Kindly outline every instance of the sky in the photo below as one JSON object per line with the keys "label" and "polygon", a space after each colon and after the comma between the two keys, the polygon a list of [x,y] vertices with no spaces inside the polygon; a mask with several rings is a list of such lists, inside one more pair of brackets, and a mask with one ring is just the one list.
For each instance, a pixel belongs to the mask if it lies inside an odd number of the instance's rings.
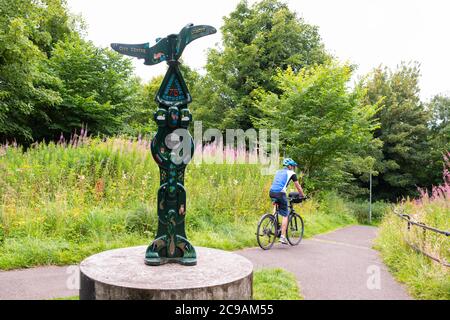
{"label": "sky", "polygon": [[[395,69],[402,61],[418,61],[421,66],[421,99],[428,100],[436,94],[450,94],[450,1],[445,0],[292,0],[287,0],[288,6],[307,22],[319,26],[319,32],[328,51],[342,61],[347,61],[358,66],[353,81],[381,64]],[[154,45],[156,38],[179,32],[188,23],[212,25],[218,29],[218,33],[195,41],[185,48],[182,61],[203,74],[207,49],[221,45],[220,28],[223,24],[223,18],[234,10],[240,0],[173,0],[169,1],[135,0],[67,0],[72,13],[81,14],[87,25],[87,38],[99,46],[107,47],[114,42],[134,44],[149,42]],[[166,67],[164,63],[152,66],[143,66],[143,60],[133,59],[136,74],[146,82],[156,75],[165,73]]]}

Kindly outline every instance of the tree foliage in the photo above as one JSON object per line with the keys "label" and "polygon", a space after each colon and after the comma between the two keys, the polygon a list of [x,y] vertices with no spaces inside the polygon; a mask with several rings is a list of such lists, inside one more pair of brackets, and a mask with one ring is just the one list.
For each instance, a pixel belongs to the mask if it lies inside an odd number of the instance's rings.
{"label": "tree foliage", "polygon": [[129,119],[129,115],[137,113],[142,103],[139,99],[140,89],[140,82],[132,75],[133,69],[130,60],[108,49],[97,48],[90,42],[74,37],[58,43],[54,49],[49,64],[52,70],[62,83],[59,89],[62,98],[62,102],[48,112],[47,123],[42,129],[47,128],[56,135],[61,132],[69,133],[85,124],[89,126],[90,132],[112,135],[122,132],[124,119]]}
{"label": "tree foliage", "polygon": [[[443,146],[447,145],[447,147],[450,140],[450,97],[443,95],[435,95],[428,104],[427,107],[431,115],[430,120],[430,127],[435,136],[438,136],[442,138]],[[448,150],[448,146],[446,149]]]}
{"label": "tree foliage", "polygon": [[52,106],[62,101],[56,89],[60,80],[49,71],[46,61],[54,45],[72,32],[74,25],[66,11],[65,4],[60,1],[52,0],[39,1],[25,0],[0,0],[0,7],[0,139],[15,138],[22,140],[31,140],[34,136],[28,122],[39,110],[40,106]]}
{"label": "tree foliage", "polygon": [[134,115],[140,113],[145,106],[144,99],[145,93],[138,80],[133,74],[132,66],[129,60],[108,49],[98,48],[80,36],[82,22],[68,13],[65,1],[57,0],[0,0],[0,141],[15,139],[22,143],[29,143],[35,140],[52,140],[59,137],[61,133],[68,134],[86,124],[92,132],[110,135],[122,132],[133,132],[143,129],[141,125],[132,122]]}
{"label": "tree foliage", "polygon": [[444,165],[443,156],[447,154],[450,150],[450,97],[443,95],[435,95],[427,105],[427,109],[430,114],[430,119],[429,124],[430,132],[428,138],[429,144],[431,149],[429,155],[432,160],[430,166],[426,168],[427,174],[430,180],[427,184],[438,185],[442,178],[441,171]]}
{"label": "tree foliage", "polygon": [[[251,117],[258,117],[258,110],[253,107],[253,92],[261,88],[268,91],[276,92],[277,84],[273,77],[279,68],[286,70],[289,66],[295,71],[314,64],[321,64],[329,58],[325,51],[316,27],[306,23],[288,8],[286,4],[277,0],[264,0],[250,6],[247,1],[241,1],[229,17],[224,17],[224,24],[221,30],[223,37],[223,49],[211,49],[208,55],[207,75],[203,82],[203,91],[202,96],[193,108],[212,125],[222,128],[238,127],[244,129],[252,127]],[[210,113],[204,108],[212,109],[215,113]]]}
{"label": "tree foliage", "polygon": [[417,186],[424,185],[429,182],[425,168],[431,164],[428,140],[429,131],[428,126],[429,116],[419,97],[419,87],[418,83],[420,75],[419,65],[414,63],[410,64],[403,63],[394,71],[381,67],[377,68],[363,81],[362,85],[366,90],[365,102],[370,104],[381,103],[381,108],[375,116],[380,119],[381,127],[375,131],[374,137],[380,139],[383,143],[382,153],[375,165],[376,169],[381,173],[375,179],[374,188],[375,192],[380,198],[397,199],[402,196],[415,193]]}
{"label": "tree foliage", "polygon": [[350,91],[346,88],[351,76],[351,68],[347,65],[343,65],[333,62],[323,65],[305,68],[296,73],[290,67],[285,71],[280,70],[275,78],[280,95],[272,92],[260,92],[257,107],[265,116],[257,120],[259,126],[280,129],[280,137],[285,150],[286,154],[300,161],[300,165],[310,188],[335,188],[342,187],[348,183],[351,176],[348,168],[356,166],[360,167],[371,162],[371,157],[366,158],[363,151],[370,146],[377,146],[378,141],[372,139],[372,132],[378,125],[373,119],[377,108],[376,104],[365,104],[362,100],[364,92],[360,90]]}

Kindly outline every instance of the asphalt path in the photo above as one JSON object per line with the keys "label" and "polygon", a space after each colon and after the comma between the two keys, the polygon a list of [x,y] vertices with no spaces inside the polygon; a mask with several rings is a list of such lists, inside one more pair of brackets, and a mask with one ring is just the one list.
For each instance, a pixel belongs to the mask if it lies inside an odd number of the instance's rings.
{"label": "asphalt path", "polygon": [[295,274],[304,297],[313,300],[321,299],[358,300],[377,300],[381,299],[394,300],[402,300],[411,299],[405,288],[394,279],[383,263],[378,252],[372,248],[373,240],[376,236],[377,228],[366,226],[350,226],[329,233],[316,236],[310,239],[304,239],[299,245],[294,247],[277,243],[269,250],[265,251],[259,248],[250,248],[235,252],[246,257],[253,262],[255,268],[279,267],[287,270]]}

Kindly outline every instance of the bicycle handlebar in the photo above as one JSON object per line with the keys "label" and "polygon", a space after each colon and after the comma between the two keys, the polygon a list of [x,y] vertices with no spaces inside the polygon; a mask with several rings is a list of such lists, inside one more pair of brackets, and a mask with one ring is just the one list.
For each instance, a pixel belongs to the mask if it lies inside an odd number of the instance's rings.
{"label": "bicycle handlebar", "polygon": [[[300,197],[294,196],[289,196],[288,198],[289,202],[295,201],[300,201],[296,203],[299,203],[302,202],[310,198],[307,196]],[[293,202],[295,203],[297,202]]]}

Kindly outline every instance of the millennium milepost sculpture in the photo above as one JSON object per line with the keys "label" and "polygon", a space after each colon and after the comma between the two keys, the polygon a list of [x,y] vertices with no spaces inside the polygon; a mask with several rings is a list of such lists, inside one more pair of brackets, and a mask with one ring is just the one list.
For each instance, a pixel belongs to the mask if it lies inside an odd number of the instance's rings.
{"label": "millennium milepost sculpture", "polygon": [[[154,119],[158,126],[158,130],[151,144],[151,152],[160,169],[160,187],[157,194],[158,226],[156,238],[146,250],[145,261],[146,265],[160,265],[170,262],[175,262],[185,265],[193,265],[197,263],[196,251],[187,239],[185,231],[186,199],[186,191],[184,187],[184,174],[186,166],[194,151],[194,142],[187,129],[192,120],[192,116],[187,106],[192,100],[191,96],[179,69],[179,60],[185,47],[191,42],[201,37],[216,33],[216,29],[212,26],[187,24],[178,34],[172,34],[164,38],[158,38],[155,45],[150,48],[149,43],[133,45],[113,43],[111,47],[116,51],[122,54],[144,59],[144,65],[154,65],[166,60],[168,69],[163,81],[155,98],[159,106],[154,115]],[[189,144],[189,155],[184,154],[186,147],[179,153],[178,148],[181,142]],[[180,130],[184,129],[184,134],[179,134]],[[189,141],[180,141],[185,139]]]}

